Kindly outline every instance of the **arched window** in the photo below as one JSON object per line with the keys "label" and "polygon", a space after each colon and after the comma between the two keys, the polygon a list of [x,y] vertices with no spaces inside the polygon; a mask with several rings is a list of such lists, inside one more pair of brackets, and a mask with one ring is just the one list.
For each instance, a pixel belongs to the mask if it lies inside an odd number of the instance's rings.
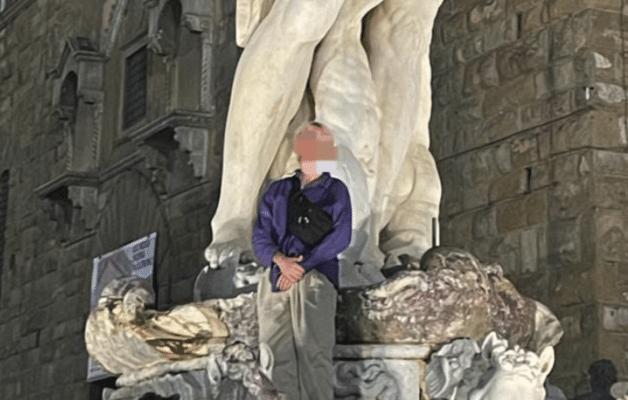
{"label": "arched window", "polygon": [[3,271],[4,253],[6,233],[6,228],[8,213],[9,185],[9,171],[5,170],[0,177],[0,299],[2,294],[2,281]]}

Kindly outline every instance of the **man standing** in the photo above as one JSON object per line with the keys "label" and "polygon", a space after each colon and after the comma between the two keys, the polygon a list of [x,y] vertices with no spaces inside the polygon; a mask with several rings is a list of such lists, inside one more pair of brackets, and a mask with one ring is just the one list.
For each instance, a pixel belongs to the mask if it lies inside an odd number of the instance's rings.
{"label": "man standing", "polygon": [[321,169],[326,160],[334,160],[336,155],[332,136],[325,126],[313,122],[296,137],[295,151],[300,157],[301,168],[294,176],[274,182],[263,196],[253,234],[253,248],[263,264],[268,267],[259,285],[258,294],[258,309],[260,343],[266,343],[273,352],[275,363],[271,378],[276,388],[287,395],[290,400],[333,400],[332,365],[332,352],[335,341],[335,317],[338,281],[338,254],[349,246],[351,239],[351,204],[347,188],[342,182]]}

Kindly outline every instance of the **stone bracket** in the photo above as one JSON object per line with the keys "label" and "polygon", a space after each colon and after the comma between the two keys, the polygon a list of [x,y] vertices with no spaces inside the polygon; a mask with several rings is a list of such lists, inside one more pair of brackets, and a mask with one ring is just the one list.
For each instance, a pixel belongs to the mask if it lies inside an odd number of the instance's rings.
{"label": "stone bracket", "polygon": [[51,220],[59,222],[63,238],[67,240],[80,236],[86,231],[94,230],[97,221],[98,209],[98,188],[100,181],[98,175],[94,172],[67,172],[35,189],[35,193],[47,202]]}
{"label": "stone bracket", "polygon": [[209,157],[209,150],[210,134],[207,128],[213,115],[212,113],[185,112],[173,112],[167,115],[141,127],[129,135],[137,146],[151,145],[152,139],[158,136],[158,134],[168,129],[172,129],[175,133],[173,139],[179,144],[179,149],[188,153],[190,159],[189,163],[193,166],[194,174],[194,178],[203,178],[207,176],[207,172]]}
{"label": "stone bracket", "polygon": [[208,129],[184,126],[179,126],[174,128],[175,132],[174,139],[178,142],[183,150],[189,152],[190,161],[189,162],[193,167],[195,177],[200,178],[204,177],[207,172],[208,157],[209,135]]}

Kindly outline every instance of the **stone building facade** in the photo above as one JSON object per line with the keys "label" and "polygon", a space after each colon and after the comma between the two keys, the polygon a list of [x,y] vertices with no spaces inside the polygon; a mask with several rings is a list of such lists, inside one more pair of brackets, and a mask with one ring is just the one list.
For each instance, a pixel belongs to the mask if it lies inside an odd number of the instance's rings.
{"label": "stone building facade", "polygon": [[158,232],[155,278],[158,309],[192,301],[193,280],[204,265],[203,250],[210,241],[210,222],[218,197],[223,132],[232,77],[239,52],[234,43],[235,1],[121,0],[62,1],[2,0],[0,7],[0,246],[0,399],[98,399],[99,385],[86,383],[87,355],[82,334],[89,309],[92,259],[150,233]]}
{"label": "stone building facade", "polygon": [[[218,197],[222,142],[229,92],[238,53],[234,40],[235,0],[0,0],[0,399],[98,399],[99,385],[85,383],[87,357],[82,334],[89,307],[92,259],[151,232],[158,232],[155,282],[159,309],[191,301],[193,280],[203,265],[202,252],[211,239],[210,222]],[[441,244],[468,248],[485,262],[498,262],[523,293],[545,302],[560,318],[567,333],[557,349],[557,363],[551,378],[572,395],[590,361],[608,356],[619,366],[621,376],[628,379],[628,249],[627,245],[628,163],[626,131],[625,11],[617,0],[445,0],[437,19],[432,48],[433,82],[432,149],[438,161],[444,191],[441,212]]]}
{"label": "stone building facade", "polygon": [[603,357],[613,360],[624,380],[628,374],[628,265],[627,228],[628,160],[626,134],[626,10],[620,1],[590,0],[531,1],[527,0],[444,1],[437,21],[432,48],[434,104],[431,122],[432,144],[444,186],[441,210],[441,243],[467,248],[485,262],[499,262],[520,291],[549,305],[561,320],[566,333],[556,349],[556,364],[551,378],[569,393],[584,381],[583,373],[591,362]]}

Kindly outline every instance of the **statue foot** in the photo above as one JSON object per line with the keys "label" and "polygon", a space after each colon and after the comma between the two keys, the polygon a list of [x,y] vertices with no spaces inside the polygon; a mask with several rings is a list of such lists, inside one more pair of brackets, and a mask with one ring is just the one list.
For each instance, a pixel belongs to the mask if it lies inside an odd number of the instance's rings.
{"label": "statue foot", "polygon": [[252,250],[246,245],[244,240],[233,239],[235,240],[221,241],[214,241],[205,249],[205,258],[209,263],[209,267],[213,269],[233,267],[234,268],[241,264],[248,264],[255,261]]}

